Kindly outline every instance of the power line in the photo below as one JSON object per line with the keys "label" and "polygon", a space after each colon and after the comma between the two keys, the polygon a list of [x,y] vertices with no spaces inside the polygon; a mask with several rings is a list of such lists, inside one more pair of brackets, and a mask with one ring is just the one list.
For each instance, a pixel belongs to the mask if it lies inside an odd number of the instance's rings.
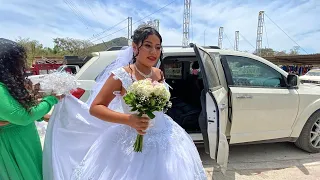
{"label": "power line", "polygon": [[68,6],[72,11],[79,19],[87,28],[87,29],[89,28],[88,23],[85,19],[81,13],[82,12],[77,11],[77,9],[73,4],[71,0],[64,0],[65,4],[69,5]]}
{"label": "power line", "polygon": [[307,51],[306,51],[295,41],[281,28],[266,14],[265,14],[271,22],[277,26],[286,36],[290,39],[300,48],[307,54],[308,54]]}
{"label": "power line", "polygon": [[91,6],[88,2],[87,0],[84,0],[85,2],[88,6],[91,12],[95,18],[97,18],[95,14],[92,10]]}
{"label": "power line", "polygon": [[74,8],[74,6],[72,6],[72,5],[68,0],[64,0],[64,2],[78,18],[84,25],[88,28],[88,27],[83,18],[83,16],[82,18]]}
{"label": "power line", "polygon": [[239,31],[240,36],[250,45],[251,45],[251,48],[252,46],[255,50],[255,47],[242,35]]}
{"label": "power line", "polygon": [[94,35],[90,38],[88,39],[89,41],[99,37],[100,36],[106,32],[109,31],[122,23],[127,20],[129,19],[127,18],[123,20],[114,25],[103,31],[99,33]]}
{"label": "power line", "polygon": [[226,33],[224,34],[225,36],[228,40],[233,50],[234,48],[234,47],[231,42]]}
{"label": "power line", "polygon": [[123,30],[127,29],[127,27],[123,27],[125,28],[122,28],[116,31],[105,36],[91,42],[95,42],[103,39],[114,34]]}
{"label": "power line", "polygon": [[133,25],[147,18],[148,17],[149,17],[154,14],[165,8],[175,2],[177,0],[174,0],[172,1],[159,9],[148,15],[140,19],[132,24]]}
{"label": "power line", "polygon": [[[64,0],[64,1],[69,7],[73,12],[79,19],[87,28],[87,29],[89,28],[88,24],[89,24],[85,19],[83,15],[79,11],[75,5],[76,4],[73,4],[72,0]],[[110,30],[115,27],[122,23],[123,22],[127,20],[127,18],[123,20],[111,27],[97,34],[92,36],[92,37],[88,39],[88,41],[92,41],[95,37],[96,38],[109,30]],[[89,4],[86,0],[84,0],[88,5],[93,15],[96,17],[92,10],[92,9]],[[96,31],[93,29],[92,27],[93,31]]]}
{"label": "power line", "polygon": [[[158,9],[152,13],[138,20],[131,24],[133,25],[145,19],[158,12],[170,5],[177,0],[174,0],[164,6]],[[95,42],[99,40],[103,39],[120,31],[124,29],[128,28],[128,26],[125,27],[120,29],[112,33],[102,37],[92,42]]]}

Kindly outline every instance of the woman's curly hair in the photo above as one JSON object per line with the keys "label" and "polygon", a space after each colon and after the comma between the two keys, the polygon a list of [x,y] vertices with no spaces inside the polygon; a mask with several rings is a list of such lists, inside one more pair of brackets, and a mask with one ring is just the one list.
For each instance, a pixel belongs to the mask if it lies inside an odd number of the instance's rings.
{"label": "woman's curly hair", "polygon": [[22,46],[15,42],[6,39],[0,38],[0,82],[7,86],[9,92],[15,100],[16,99],[28,112],[35,104],[35,100],[26,87],[27,82],[25,73],[26,67],[26,51]]}

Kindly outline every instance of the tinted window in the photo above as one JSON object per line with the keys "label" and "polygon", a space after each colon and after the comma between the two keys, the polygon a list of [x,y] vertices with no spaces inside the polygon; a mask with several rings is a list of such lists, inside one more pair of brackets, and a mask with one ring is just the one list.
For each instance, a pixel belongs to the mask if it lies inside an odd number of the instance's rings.
{"label": "tinted window", "polygon": [[236,86],[247,87],[266,87],[270,88],[277,87],[286,87],[283,76],[278,72],[269,66],[259,61],[245,57],[235,56],[225,56],[230,70],[230,72],[232,79],[232,85]]}
{"label": "tinted window", "polygon": [[207,78],[209,87],[211,88],[215,87],[220,86],[220,83],[217,71],[214,65],[214,62],[210,55],[200,49],[200,51],[199,52],[203,62],[203,64],[205,68],[206,78]]}

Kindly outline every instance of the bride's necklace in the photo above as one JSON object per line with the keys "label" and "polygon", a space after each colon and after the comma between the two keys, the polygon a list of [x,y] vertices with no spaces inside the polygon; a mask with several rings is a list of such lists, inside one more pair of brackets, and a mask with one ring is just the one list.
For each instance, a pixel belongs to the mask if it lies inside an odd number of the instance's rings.
{"label": "bride's necklace", "polygon": [[149,74],[145,74],[139,70],[135,64],[134,65],[134,66],[137,72],[145,78],[150,78],[152,76],[153,72],[151,69],[151,72]]}

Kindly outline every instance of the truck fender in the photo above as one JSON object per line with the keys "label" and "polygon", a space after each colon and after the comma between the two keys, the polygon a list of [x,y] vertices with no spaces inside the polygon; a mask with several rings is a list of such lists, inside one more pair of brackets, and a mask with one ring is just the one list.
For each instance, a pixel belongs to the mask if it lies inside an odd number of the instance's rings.
{"label": "truck fender", "polygon": [[297,119],[294,124],[292,130],[293,128],[292,134],[291,132],[291,137],[299,137],[300,134],[305,124],[308,120],[314,113],[320,109],[320,99],[317,99],[317,100],[310,104],[298,114]]}

